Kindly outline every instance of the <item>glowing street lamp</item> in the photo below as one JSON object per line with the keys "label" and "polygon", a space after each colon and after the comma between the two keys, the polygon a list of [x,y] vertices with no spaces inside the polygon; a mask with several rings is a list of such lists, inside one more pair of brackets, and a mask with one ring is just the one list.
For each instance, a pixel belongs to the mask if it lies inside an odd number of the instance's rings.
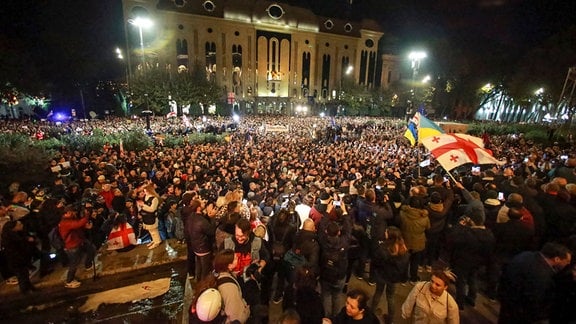
{"label": "glowing street lamp", "polygon": [[407,119],[412,113],[412,107],[414,106],[416,97],[416,91],[415,86],[416,80],[420,66],[422,60],[427,57],[426,52],[422,51],[411,51],[408,57],[411,61],[412,75],[412,89],[411,93],[412,97],[412,102],[407,106],[409,107],[406,111]]}
{"label": "glowing street lamp", "polygon": [[[128,64],[126,64],[125,67],[125,76],[127,88],[127,97],[129,97],[131,92],[130,87],[129,71]],[[116,55],[119,60],[124,61],[124,56],[121,49],[117,47],[115,50]],[[130,114],[130,104],[128,101],[125,113]]]}
{"label": "glowing street lamp", "polygon": [[144,50],[143,29],[151,27],[153,25],[153,21],[146,17],[137,17],[134,19],[129,19],[128,22],[134,26],[138,27],[140,44],[142,55],[142,67],[145,68],[145,55]]}
{"label": "glowing street lamp", "polygon": [[534,95],[538,96],[544,93],[544,89],[542,87],[538,89],[534,92]]}
{"label": "glowing street lamp", "polygon": [[415,80],[419,70],[421,61],[425,58],[427,57],[427,56],[426,52],[420,51],[414,51],[409,53],[409,58],[411,61],[411,67],[413,71],[413,80]]}

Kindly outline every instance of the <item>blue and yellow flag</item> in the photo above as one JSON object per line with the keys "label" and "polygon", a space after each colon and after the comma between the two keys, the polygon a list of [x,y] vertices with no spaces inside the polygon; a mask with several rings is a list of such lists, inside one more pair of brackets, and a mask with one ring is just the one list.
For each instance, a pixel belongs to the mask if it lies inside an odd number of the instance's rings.
{"label": "blue and yellow flag", "polygon": [[408,139],[412,146],[413,146],[417,143],[418,139],[418,135],[416,127],[417,127],[413,120],[410,120],[407,126],[407,129],[405,133],[404,132],[404,137],[406,137]]}
{"label": "blue and yellow flag", "polygon": [[418,112],[414,116],[409,122],[406,131],[404,135],[410,142],[413,147],[416,143],[420,143],[422,139],[432,136],[445,133],[439,126]]}

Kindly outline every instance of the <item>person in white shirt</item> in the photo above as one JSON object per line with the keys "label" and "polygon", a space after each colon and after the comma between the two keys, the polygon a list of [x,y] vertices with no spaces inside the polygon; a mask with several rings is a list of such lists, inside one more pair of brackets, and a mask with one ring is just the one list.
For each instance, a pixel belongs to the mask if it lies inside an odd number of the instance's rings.
{"label": "person in white shirt", "polygon": [[407,297],[401,308],[403,318],[408,319],[413,318],[413,323],[425,323],[429,324],[442,323],[456,324],[460,323],[459,312],[458,306],[454,298],[447,291],[449,283],[455,281],[455,275],[448,269],[441,270],[435,269],[432,273],[430,282],[418,282],[413,288]]}
{"label": "person in white shirt", "polygon": [[296,205],[294,210],[298,215],[300,218],[300,225],[299,230],[300,228],[301,230],[305,220],[309,218],[310,211],[312,207],[311,207],[313,203],[313,199],[311,196],[307,195],[302,199],[302,201],[300,204]]}

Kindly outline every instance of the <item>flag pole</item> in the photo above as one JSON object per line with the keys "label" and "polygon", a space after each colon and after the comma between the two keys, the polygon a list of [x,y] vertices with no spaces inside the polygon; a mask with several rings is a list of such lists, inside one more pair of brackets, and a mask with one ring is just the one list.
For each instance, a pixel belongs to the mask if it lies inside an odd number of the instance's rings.
{"label": "flag pole", "polygon": [[421,153],[421,149],[419,143],[417,143],[417,166],[418,174],[417,172],[418,178],[418,180],[421,176],[421,168],[420,163]]}
{"label": "flag pole", "polygon": [[447,169],[443,167],[443,168],[454,182],[455,183],[457,183],[458,182],[451,173],[450,171],[446,170]]}

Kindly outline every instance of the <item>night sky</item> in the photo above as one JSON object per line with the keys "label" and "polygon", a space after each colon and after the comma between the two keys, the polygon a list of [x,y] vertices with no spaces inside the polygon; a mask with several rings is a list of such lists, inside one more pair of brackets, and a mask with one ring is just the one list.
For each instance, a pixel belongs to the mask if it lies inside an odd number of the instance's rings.
{"label": "night sky", "polygon": [[[35,77],[58,84],[65,84],[118,77],[122,75],[123,69],[113,50],[118,46],[123,47],[123,20],[120,0],[3,0],[0,14],[0,74],[9,79],[24,82],[34,82]],[[389,48],[400,54],[408,48],[439,38],[448,38],[456,45],[471,51],[488,51],[497,46],[518,56],[534,45],[576,22],[576,1],[562,0],[356,0],[355,3],[379,22],[394,45]],[[314,9],[333,8],[336,1],[348,2],[345,0],[310,0]]]}

